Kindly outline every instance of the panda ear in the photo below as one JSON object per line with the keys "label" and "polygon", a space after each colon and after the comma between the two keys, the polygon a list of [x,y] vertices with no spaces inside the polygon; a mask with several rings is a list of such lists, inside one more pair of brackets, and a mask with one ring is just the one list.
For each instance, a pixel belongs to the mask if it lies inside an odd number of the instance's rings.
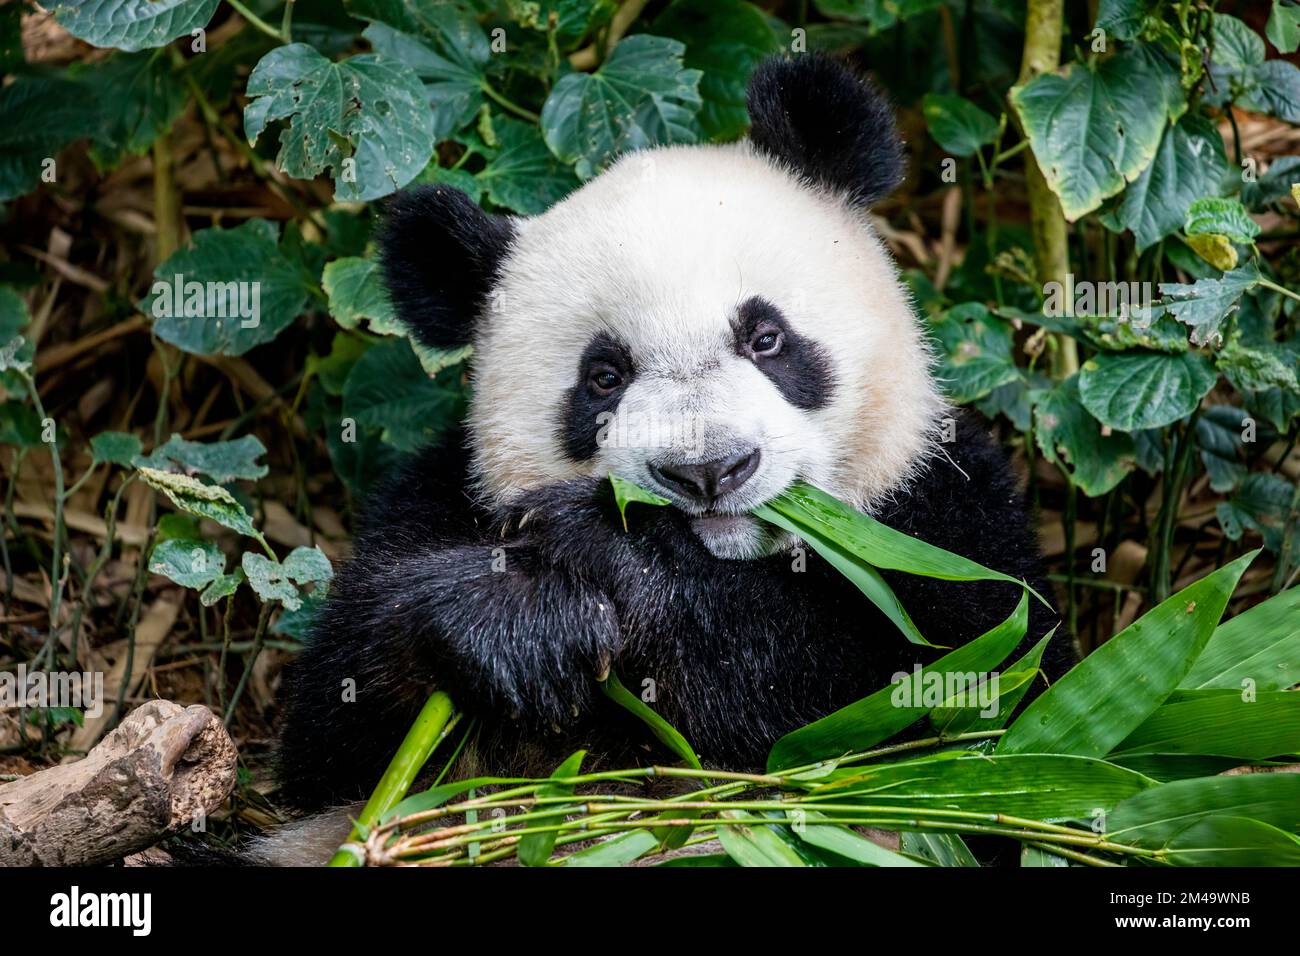
{"label": "panda ear", "polygon": [[451,348],[469,343],[475,319],[498,274],[516,232],[511,219],[486,213],[463,191],[440,185],[418,187],[399,194],[389,202],[379,242],[383,274],[398,317],[424,344],[439,348]]}
{"label": "panda ear", "polygon": [[841,192],[852,205],[867,205],[889,194],[903,179],[905,158],[888,99],[874,84],[858,77],[842,64],[820,53],[790,59],[770,58],[756,69],[748,86],[747,105],[752,124],[749,139],[756,150],[785,165],[812,184]]}

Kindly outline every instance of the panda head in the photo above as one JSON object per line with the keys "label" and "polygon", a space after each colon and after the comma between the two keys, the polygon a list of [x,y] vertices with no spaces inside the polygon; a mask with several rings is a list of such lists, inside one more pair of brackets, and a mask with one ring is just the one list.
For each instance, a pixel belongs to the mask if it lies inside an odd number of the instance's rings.
{"label": "panda head", "polygon": [[866,221],[864,207],[893,189],[902,176],[902,152],[888,104],[878,92],[829,59],[770,60],[756,71],[747,95],[752,128],[747,141],[723,146],[668,147],[631,153],[546,212],[528,219],[491,216],[458,190],[436,185],[409,191],[392,201],[382,244],[385,273],[399,315],[425,343],[438,347],[474,344],[469,432],[475,482],[488,503],[504,504],[530,489],[572,478],[613,473],[667,497],[690,516],[702,541],[718,557],[756,557],[780,546],[748,512],[802,478],[864,508],[899,488],[925,457],[942,404],[932,379],[926,343],[894,265]]}

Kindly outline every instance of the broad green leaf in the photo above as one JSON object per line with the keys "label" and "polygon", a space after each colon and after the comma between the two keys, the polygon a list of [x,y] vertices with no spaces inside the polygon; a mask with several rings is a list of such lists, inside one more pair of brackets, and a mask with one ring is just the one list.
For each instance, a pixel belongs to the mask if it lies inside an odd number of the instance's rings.
{"label": "broad green leaf", "polygon": [[328,583],[333,577],[333,569],[330,560],[319,547],[301,546],[293,549],[282,563],[285,575],[299,585]]}
{"label": "broad green leaf", "polygon": [[399,61],[379,54],[362,54],[334,64],[306,44],[297,43],[272,49],[255,67],[247,83],[248,104],[244,113],[245,133],[254,144],[270,122],[288,120],[288,126],[281,135],[277,166],[290,176],[310,180],[329,168],[334,176],[336,201],[364,201],[386,196],[410,182],[428,164],[435,142],[432,118],[424,89],[412,71]]}
{"label": "broad green leaf", "polygon": [[1262,229],[1250,216],[1238,198],[1227,198],[1209,197],[1195,200],[1188,209],[1184,231],[1190,236],[1201,234],[1221,234],[1235,243],[1250,244]]}
{"label": "broad green leaf", "polygon": [[928,674],[943,678],[950,673],[988,672],[1001,664],[1023,638],[1028,625],[1028,597],[1023,593],[1019,604],[1010,617],[977,639],[950,652],[931,664],[904,676],[901,680],[779,739],[768,756],[767,767],[769,772],[840,757],[846,754],[867,749],[901,731],[926,714],[931,709],[923,705],[907,706],[919,695],[910,693],[912,687],[923,687]]}
{"label": "broad green leaf", "polygon": [[241,583],[247,579],[241,567],[237,567],[229,574],[224,574],[214,579],[202,592],[200,596],[200,603],[205,607],[211,606],[235,593]]}
{"label": "broad green leaf", "polygon": [[1009,322],[993,314],[979,302],[968,302],[956,306],[931,319],[930,330],[942,346],[941,363],[937,373],[946,394],[955,404],[966,404],[985,396],[998,387],[1019,380],[1021,375],[1013,360],[1013,330]]}
{"label": "broad green leaf", "polygon": [[1222,624],[1216,629],[1190,671],[1178,686],[1190,689],[1227,688],[1241,690],[1248,680],[1257,691],[1285,690],[1300,683],[1300,586],[1280,593]]}
{"label": "broad green leaf", "polygon": [[463,394],[453,383],[441,378],[436,381],[427,375],[409,342],[403,338],[388,338],[373,346],[356,362],[344,385],[343,398],[344,417],[353,419],[360,430],[372,427],[381,429],[384,442],[402,451],[413,452],[433,442],[441,432],[458,422],[463,402]]}
{"label": "broad green leaf", "polygon": [[1163,298],[1158,310],[1166,311],[1191,328],[1192,341],[1199,345],[1222,339],[1224,326],[1228,319],[1240,306],[1242,295],[1260,282],[1261,277],[1257,267],[1252,264],[1224,273],[1220,278],[1202,278],[1191,284],[1161,283],[1159,287]]}
{"label": "broad green leaf", "polygon": [[382,277],[382,270],[377,260],[358,257],[344,257],[326,264],[322,276],[322,286],[328,298],[330,315],[345,329],[356,329],[364,319],[370,331],[382,335],[406,334],[406,329],[397,319]]}
{"label": "broad green leaf", "polygon": [[[731,859],[744,867],[801,867],[809,865],[800,854],[781,838],[774,826],[759,824],[718,825],[716,831],[723,848]],[[744,817],[749,814],[733,811],[723,811],[719,814],[723,819]]]}
{"label": "broad green leaf", "polygon": [[194,30],[206,27],[217,8],[219,0],[58,0],[51,9],[60,25],[78,38],[98,47],[112,47],[131,52],[163,46],[180,37],[189,37]]}
{"label": "broad green leaf", "polygon": [[248,514],[234,497],[219,485],[206,485],[191,476],[161,471],[146,466],[139,468],[139,473],[146,483],[165,494],[178,509],[201,518],[206,518],[241,534],[256,537],[257,533]]}
{"label": "broad green leaf", "polygon": [[704,137],[711,141],[726,141],[740,138],[747,128],[746,89],[752,69],[765,57],[781,52],[781,48],[764,12],[751,3],[740,0],[675,0],[653,23],[649,32],[685,43],[684,66],[701,71],[699,91],[702,102],[698,118]]}
{"label": "broad green leaf", "polygon": [[432,109],[432,137],[440,142],[471,121],[478,113],[483,103],[487,69],[492,53],[488,38],[471,13],[443,0],[348,0],[347,9],[352,15],[372,22],[363,35],[377,52],[405,64],[423,82],[426,98]]}
{"label": "broad green leaf", "polygon": [[1224,815],[1214,815],[1195,823],[1171,838],[1165,845],[1165,860],[1177,865],[1203,867],[1208,866],[1300,866],[1300,839],[1279,829],[1251,819]]}
{"label": "broad green leaf", "polygon": [[13,400],[0,402],[0,444],[18,446],[22,448],[34,448],[42,445],[41,422],[34,408],[29,403]]}
{"label": "broad green leaf", "polygon": [[308,299],[309,281],[300,264],[294,261],[278,238],[278,226],[265,220],[252,219],[234,229],[207,228],[194,234],[192,245],[176,252],[156,268],[150,294],[137,307],[153,319],[153,329],[161,339],[185,351],[202,355],[239,355],[276,337],[301,314]]}
{"label": "broad green leaf", "polygon": [[1133,437],[1125,431],[1104,432],[1102,425],[1080,402],[1078,375],[1073,375],[1049,391],[1033,391],[1030,397],[1034,407],[1035,439],[1045,457],[1059,466],[1087,496],[1097,497],[1115,488],[1136,466],[1137,454]]}
{"label": "broad green leaf", "polygon": [[0,114],[5,120],[0,126],[0,201],[10,201],[48,182],[51,175],[56,183],[62,179],[60,167],[54,162],[60,151],[75,141],[94,135],[100,129],[100,114],[80,84],[60,76],[31,76],[19,78],[0,89]]}
{"label": "broad green leaf", "polygon": [[1275,553],[1281,548],[1294,492],[1294,486],[1280,475],[1259,472],[1248,475],[1230,498],[1216,506],[1216,516],[1226,536],[1233,541],[1239,540],[1247,529],[1261,535],[1265,548]]}
{"label": "broad green leaf", "polygon": [[1210,360],[1196,351],[1178,355],[1136,352],[1101,353],[1085,363],[1079,374],[1079,396],[1085,408],[1104,425],[1125,431],[1133,431],[1162,427],[1190,415],[1216,382],[1216,376]]}
{"label": "broad green leaf", "polygon": [[98,62],[74,65],[67,75],[82,85],[82,95],[112,106],[102,110],[99,128],[93,134],[95,143],[89,154],[100,171],[114,167],[129,155],[139,155],[146,151],[158,137],[169,129],[184,109],[187,101],[185,85],[175,73],[167,57],[148,52],[135,54],[120,54]]}
{"label": "broad green leaf", "polygon": [[1293,833],[1300,827],[1300,773],[1256,773],[1177,781],[1148,789],[1119,803],[1106,817],[1107,839],[1144,846],[1161,845],[1195,822],[1216,814],[1250,818]]}
{"label": "broad green leaf", "polygon": [[1282,692],[1261,692],[1246,701],[1240,693],[1209,691],[1190,692],[1201,696],[1164,703],[1111,751],[1113,758],[1141,753],[1210,755],[1230,757],[1242,760],[1261,760],[1300,752],[1300,693]]}
{"label": "broad green leaf", "polygon": [[1271,13],[1266,25],[1266,35],[1269,40],[1280,53],[1287,54],[1295,53],[1300,46],[1300,6],[1294,5],[1286,0],[1273,0]]}
{"label": "broad green leaf", "polygon": [[1186,108],[1178,71],[1155,46],[1131,45],[1094,67],[1072,62],[1061,73],[1046,73],[1012,89],[1010,95],[1045,179],[1060,199],[1064,213],[1071,222],[1094,210],[1137,178],[1156,155],[1167,121],[1179,117]]}
{"label": "broad green leaf", "polygon": [[947,94],[927,93],[922,100],[922,109],[932,138],[946,151],[956,156],[967,157],[977,153],[982,146],[992,143],[998,135],[998,123],[996,119],[970,101],[958,96]]}
{"label": "broad green leaf", "polygon": [[131,468],[136,458],[142,454],[142,443],[138,437],[130,433],[107,431],[94,436],[90,441],[90,447],[94,464],[109,463]]}
{"label": "broad green leaf", "polygon": [[241,565],[250,585],[262,602],[280,601],[287,610],[296,610],[301,607],[301,594],[290,579],[286,569],[281,563],[251,551],[243,553]]}
{"label": "broad green leaf", "polygon": [[656,145],[697,142],[701,136],[697,118],[702,102],[699,93],[700,71],[683,67],[684,44],[666,38],[640,34],[624,38],[595,73],[571,73],[558,80],[542,109],[541,130],[548,146],[562,161],[573,164],[580,179],[589,179],[612,162],[620,154]]}
{"label": "broad green leaf", "polygon": [[1237,101],[1239,105],[1246,109],[1269,114],[1292,124],[1300,124],[1300,68],[1286,60],[1272,59],[1253,67],[1250,73],[1251,86]]}
{"label": "broad green leaf", "polygon": [[1178,123],[1165,128],[1155,159],[1125,191],[1117,215],[1118,223],[1134,232],[1139,253],[1180,229],[1187,219],[1188,209],[1198,198],[1217,194],[1230,171],[1225,154],[1222,138],[1213,123],[1199,113],[1188,113]]}
{"label": "broad green leaf", "polygon": [[1151,11],[1153,0],[1098,0],[1095,27],[1105,31],[1109,37],[1122,40],[1131,40],[1137,37],[1142,29],[1143,17]]}
{"label": "broad green leaf", "polygon": [[628,530],[626,511],[628,505],[633,502],[637,502],[657,506],[666,506],[671,504],[670,500],[647,490],[632,482],[611,473],[609,479],[612,486],[616,503],[619,509],[625,531]]}
{"label": "broad green leaf", "polygon": [[162,575],[187,588],[202,589],[224,575],[225,557],[215,543],[206,540],[173,538],[162,542],[155,546],[150,557],[149,568],[151,572]]}
{"label": "broad green leaf", "polygon": [[498,142],[483,170],[475,177],[478,187],[486,192],[492,203],[526,215],[540,214],[564,197],[579,185],[571,169],[559,161],[548,148],[537,127],[531,124],[502,116],[494,119]]}
{"label": "broad green leaf", "polygon": [[[523,835],[519,840],[517,853],[520,863],[526,866],[544,866],[551,855],[557,834],[554,830]],[[586,755],[586,750],[578,750],[559,765],[551,776],[551,780],[573,777],[580,773],[582,762]],[[574,784],[552,782],[544,785],[537,790],[538,797],[550,797],[571,796],[574,791]],[[537,808],[557,809],[557,804],[539,804]],[[558,822],[562,817],[556,817],[552,822]]]}
{"label": "broad green leaf", "polygon": [[1155,607],[1101,646],[1028,705],[997,744],[997,754],[1058,753],[1102,757],[1136,729],[1183,680],[1210,637],[1240,577],[1257,554],[1257,550],[1200,579]]}
{"label": "broad green leaf", "polygon": [[[853,861],[861,865],[879,867],[923,867],[927,865],[879,845],[845,826],[810,822],[798,822],[791,828],[799,838],[813,846]],[[819,821],[828,819],[825,815],[799,810],[792,813],[800,813],[802,821]]]}
{"label": "broad green leaf", "polygon": [[690,745],[680,733],[660,715],[624,687],[615,673],[611,671],[605,680],[601,681],[600,686],[605,695],[645,723],[657,739],[677,755],[691,768],[701,769],[701,763]]}
{"label": "broad green leaf", "polygon": [[1243,480],[1247,473],[1247,467],[1241,459],[1244,411],[1231,405],[1215,405],[1203,411],[1196,421],[1196,435],[1201,457],[1210,480],[1211,489],[1220,493],[1229,492]]}
{"label": "broad green leaf", "polygon": [[1213,18],[1214,60],[1220,67],[1235,71],[1245,71],[1265,61],[1266,49],[1263,41],[1254,30],[1238,18],[1229,15],[1216,13]]}
{"label": "broad green leaf", "polygon": [[266,453],[266,448],[259,439],[252,435],[245,435],[238,439],[205,443],[189,441],[174,433],[166,442],[155,449],[147,457],[137,457],[131,462],[137,466],[208,477],[218,484],[225,484],[242,479],[254,480],[266,476],[269,468],[255,460]]}
{"label": "broad green leaf", "polygon": [[811,788],[809,805],[854,803],[877,807],[897,807],[900,813],[929,808],[1005,814],[1043,820],[1085,819],[1097,809],[1106,809],[1154,785],[1154,781],[1130,770],[1097,759],[1055,754],[975,755],[946,754],[946,759],[924,759],[872,766],[839,768],[826,782]]}

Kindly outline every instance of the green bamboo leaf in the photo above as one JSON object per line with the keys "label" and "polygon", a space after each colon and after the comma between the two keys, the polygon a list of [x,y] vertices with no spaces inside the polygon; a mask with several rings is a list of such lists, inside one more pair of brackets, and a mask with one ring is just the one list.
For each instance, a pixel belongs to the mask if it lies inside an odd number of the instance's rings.
{"label": "green bamboo leaf", "polygon": [[[541,866],[545,865],[553,850],[557,834],[555,831],[524,834],[520,839],[517,853],[520,863],[526,866]],[[586,755],[586,750],[579,750],[570,756],[556,768],[549,779],[554,780],[572,777],[579,774],[582,762]],[[549,798],[573,795],[574,785],[570,783],[547,783],[539,788],[537,792],[538,797]],[[542,804],[549,809],[557,809],[557,804]],[[558,822],[562,817],[556,817],[553,822]]]}
{"label": "green bamboo leaf", "polygon": [[949,752],[929,758],[875,766],[839,768],[810,790],[809,800],[833,803],[859,803],[875,807],[897,807],[901,813],[925,809],[959,808],[965,811],[999,813],[1042,820],[1062,820],[1086,818],[1098,808],[1107,809],[1157,783],[1127,768],[1092,758],[1051,754],[984,755]]}
{"label": "green bamboo leaf", "polygon": [[562,865],[576,867],[603,867],[624,866],[652,851],[660,846],[660,840],[653,832],[643,829],[636,829],[602,840],[593,846],[565,855],[562,859]]}
{"label": "green bamboo leaf", "polygon": [[766,762],[769,772],[837,757],[873,746],[909,726],[929,711],[925,706],[905,706],[900,694],[908,681],[920,686],[927,674],[946,675],[950,673],[986,672],[998,666],[1022,640],[1028,626],[1028,597],[1024,594],[1010,617],[977,639],[952,651],[918,672],[906,676],[904,682],[884,688],[823,718],[782,737],[774,745]]}
{"label": "green bamboo leaf", "polygon": [[865,866],[882,867],[924,867],[929,865],[888,849],[842,825],[812,823],[806,821],[830,821],[824,814],[800,810],[792,812],[802,814],[802,821],[792,826],[793,831],[800,839],[813,846]]}
{"label": "green bamboo leaf", "polygon": [[452,782],[436,786],[405,798],[388,809],[378,818],[378,822],[385,822],[437,808],[472,790],[488,787],[509,786],[532,783],[531,778],[482,776]]}
{"label": "green bamboo leaf", "polygon": [[1162,705],[1112,750],[1110,757],[1117,758],[1140,753],[1209,755],[1230,757],[1242,760],[1259,760],[1300,752],[1300,692],[1264,692],[1246,701],[1236,692],[1192,691],[1180,693],[1180,699]]}
{"label": "green bamboo leaf", "polygon": [[1069,861],[1064,857],[1038,847],[1023,845],[1021,851],[1020,866],[1025,868],[1062,867],[1069,867]]}
{"label": "green bamboo leaf", "polygon": [[1300,683],[1300,586],[1281,593],[1222,624],[1216,629],[1190,671],[1180,684],[1180,688],[1195,689],[1226,688],[1241,689],[1248,680],[1257,691],[1285,690]]}
{"label": "green bamboo leaf", "polygon": [[1174,864],[1186,866],[1300,866],[1300,838],[1264,823],[1245,818],[1224,815],[1207,817],[1172,837],[1165,846],[1165,859]]}
{"label": "green bamboo leaf", "polygon": [[[804,858],[781,837],[774,826],[761,824],[736,824],[732,825],[720,825],[716,828],[720,842],[730,858],[740,865],[747,867],[801,867],[809,865]],[[719,816],[730,819],[743,818],[747,813],[732,811],[722,811]]]}
{"label": "green bamboo leaf", "polygon": [[979,863],[960,836],[956,834],[904,831],[900,833],[900,848],[903,853],[946,867],[979,867]]}
{"label": "green bamboo leaf", "polygon": [[1202,818],[1219,814],[1253,819],[1289,832],[1300,831],[1300,774],[1280,773],[1257,773],[1229,776],[1213,776],[1167,783],[1154,787],[1121,801],[1106,817],[1107,839],[1144,846],[1160,846]]}
{"label": "green bamboo leaf", "polygon": [[1177,688],[1210,638],[1239,579],[1259,551],[1254,551],[1205,577],[1167,599],[1096,650],[1029,705],[998,743],[997,754],[1058,753],[1102,757],[1131,733]]}
{"label": "green bamboo leaf", "polygon": [[202,518],[206,518],[242,534],[255,538],[258,534],[249,515],[235,498],[220,485],[205,485],[193,477],[161,471],[147,467],[141,467],[138,472],[146,483],[165,494],[178,509]]}
{"label": "green bamboo leaf", "polygon": [[628,530],[626,511],[628,504],[635,502],[658,506],[665,506],[671,504],[670,500],[647,490],[629,481],[611,473],[609,479],[613,488],[615,498],[623,523],[624,531]]}
{"label": "green bamboo leaf", "polygon": [[647,725],[657,739],[676,754],[689,766],[695,769],[701,769],[701,763],[688,742],[671,724],[641,700],[624,687],[614,672],[610,671],[606,679],[599,684],[605,695],[631,713]]}

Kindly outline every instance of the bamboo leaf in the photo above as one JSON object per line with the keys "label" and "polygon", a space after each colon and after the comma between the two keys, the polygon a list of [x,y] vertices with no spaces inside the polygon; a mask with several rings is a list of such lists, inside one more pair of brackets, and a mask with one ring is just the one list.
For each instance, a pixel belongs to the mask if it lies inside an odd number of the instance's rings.
{"label": "bamboo leaf", "polygon": [[1251,819],[1231,816],[1212,816],[1194,824],[1170,839],[1165,848],[1167,861],[1184,866],[1300,866],[1300,839],[1279,829]]}
{"label": "bamboo leaf", "polygon": [[1244,681],[1251,681],[1257,691],[1284,690],[1300,683],[1300,588],[1293,588],[1273,597],[1224,623],[1216,629],[1190,671],[1179,686],[1190,689],[1228,688],[1241,689]]}
{"label": "bamboo leaf", "polygon": [[1212,815],[1247,817],[1290,832],[1300,831],[1300,774],[1278,773],[1258,773],[1230,776],[1216,776],[1172,782],[1148,789],[1120,802],[1106,818],[1107,839],[1147,846],[1162,845],[1192,824]]}
{"label": "bamboo leaf", "polygon": [[[521,837],[518,846],[518,859],[525,866],[544,866],[553,850],[557,834],[555,830],[545,832],[529,833]],[[566,759],[551,775],[552,780],[572,777],[578,774],[586,754],[586,750],[579,750]],[[537,792],[538,797],[548,797],[571,796],[574,791],[574,783],[548,783],[539,788]],[[538,807],[556,808],[554,804],[542,804]]]}
{"label": "bamboo leaf", "polygon": [[1211,755],[1253,760],[1300,752],[1300,693],[1266,692],[1245,701],[1239,693],[1193,692],[1194,697],[1163,704],[1111,752],[1116,757],[1142,753]]}

